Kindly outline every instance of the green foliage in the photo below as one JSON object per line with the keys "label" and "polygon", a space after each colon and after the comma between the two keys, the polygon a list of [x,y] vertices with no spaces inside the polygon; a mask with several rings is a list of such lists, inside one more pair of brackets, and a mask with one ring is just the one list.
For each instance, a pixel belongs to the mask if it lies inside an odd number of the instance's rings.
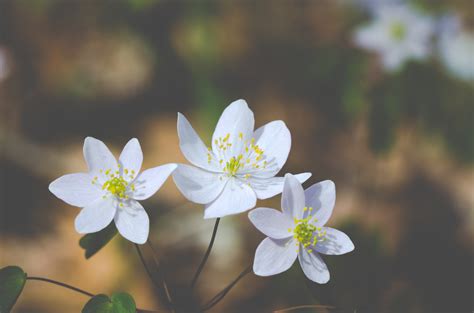
{"label": "green foliage", "polygon": [[8,266],[1,269],[0,272],[0,313],[9,313],[22,291],[26,282],[26,274],[20,267],[14,266]]}
{"label": "green foliage", "polygon": [[101,249],[117,234],[117,230],[114,223],[112,222],[104,229],[98,232],[94,233],[87,234],[80,239],[79,244],[85,251],[85,258],[88,259],[98,252]]}
{"label": "green foliage", "polygon": [[474,107],[472,103],[474,92],[473,88],[467,84],[453,79],[438,69],[421,64],[409,63],[404,70],[382,81],[374,87],[371,93],[371,105],[369,113],[370,145],[374,151],[381,152],[389,150],[396,138],[396,130],[408,121],[414,124],[427,135],[441,139],[449,150],[461,161],[468,162],[474,162],[474,142],[472,138],[474,127],[472,120],[474,113]]}
{"label": "green foliage", "polygon": [[125,293],[114,293],[110,299],[107,295],[101,294],[97,295],[90,299],[83,308],[82,313],[136,313],[136,305],[134,300],[129,294]]}

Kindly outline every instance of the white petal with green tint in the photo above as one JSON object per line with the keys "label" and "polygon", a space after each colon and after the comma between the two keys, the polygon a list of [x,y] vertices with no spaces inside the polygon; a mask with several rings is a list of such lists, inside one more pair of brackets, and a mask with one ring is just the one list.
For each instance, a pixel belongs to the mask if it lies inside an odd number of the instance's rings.
{"label": "white petal with green tint", "polygon": [[126,170],[127,174],[126,175],[132,179],[137,176],[141,168],[143,160],[143,155],[141,147],[139,142],[135,137],[126,144],[121,153],[119,158],[119,162],[121,166],[121,171]]}
{"label": "white petal with green tint", "polygon": [[69,174],[62,176],[54,181],[49,185],[49,189],[55,196],[69,204],[74,206],[83,207],[102,197],[106,193],[98,186],[93,184],[94,175],[86,173],[77,173],[73,174]]}
{"label": "white petal with green tint", "polygon": [[177,187],[187,199],[193,202],[201,204],[207,204],[215,200],[221,193],[228,179],[220,178],[221,174],[207,171],[196,167],[183,164],[179,164],[177,169],[173,172],[173,178]]}
{"label": "white petal with green tint", "polygon": [[254,134],[255,142],[264,152],[264,157],[268,164],[266,168],[255,172],[254,176],[261,177],[273,177],[279,172],[287,160],[291,145],[291,137],[290,132],[283,121],[273,121],[257,129]]}
{"label": "white petal with green tint", "polygon": [[296,259],[297,255],[295,244],[293,239],[281,239],[281,240],[266,238],[259,245],[256,250],[253,266],[253,270],[256,275],[263,276],[269,276],[281,273],[289,269]]}
{"label": "white petal with green tint", "polygon": [[305,206],[305,200],[304,191],[301,184],[294,176],[290,174],[286,174],[285,177],[284,185],[282,194],[281,205],[283,211],[288,217],[300,219],[303,215],[303,209]]}
{"label": "white petal with green tint", "polygon": [[219,171],[218,165],[215,158],[209,158],[209,154],[213,153],[211,150],[210,152],[189,122],[182,113],[178,113],[177,130],[178,131],[179,143],[181,151],[187,160],[194,165],[207,170],[214,171]]}
{"label": "white petal with green tint", "polygon": [[77,232],[83,234],[87,233],[91,233],[99,231],[105,228],[113,219],[115,215],[117,205],[118,205],[117,201],[111,197],[104,198],[106,199],[101,198],[89,204],[81,210],[79,214],[75,220],[75,227]]}
{"label": "white petal with green tint", "polygon": [[148,169],[144,171],[138,175],[134,182],[135,186],[135,190],[133,192],[133,199],[139,200],[143,200],[147,199],[157,192],[161,187],[167,179],[173,172],[177,167],[177,165],[172,163],[159,166],[154,168]]}
{"label": "white petal with green tint", "polygon": [[[272,197],[278,194],[282,193],[284,182],[284,177],[259,178],[255,177],[249,177],[248,181],[254,190],[256,194],[258,199],[267,199]],[[300,183],[304,183],[304,182],[311,177],[311,173],[303,173],[299,174],[295,174],[294,176]]]}
{"label": "white petal with green tint", "polygon": [[328,227],[323,227],[323,231],[326,233],[323,241],[317,243],[316,248],[315,248],[317,252],[328,255],[339,255],[344,254],[350,252],[354,250],[354,245],[350,238],[344,233],[336,229]]}
{"label": "white petal with green tint", "polygon": [[96,173],[101,170],[105,171],[109,169],[114,173],[118,168],[118,164],[114,156],[103,142],[99,140],[92,137],[87,137],[84,142],[83,153],[90,172],[94,172]]}
{"label": "white petal with green tint", "polygon": [[257,199],[254,190],[246,184],[234,178],[230,178],[224,188],[221,194],[212,202],[206,205],[205,209],[204,218],[208,219],[213,218],[222,217],[228,215],[240,213],[253,208],[256,204]]}
{"label": "white petal with green tint", "polygon": [[138,244],[142,244],[146,242],[149,232],[149,218],[146,212],[142,206],[138,201],[131,200],[126,202],[123,202],[123,206],[118,209],[117,213],[114,218],[117,229],[122,236],[131,241]]}
{"label": "white petal with green tint", "polygon": [[248,215],[250,220],[257,229],[267,236],[274,239],[282,239],[292,237],[294,233],[287,231],[294,226],[293,221],[287,216],[281,212],[277,210],[269,208],[257,208],[251,211],[250,211]]}
{"label": "white petal with green tint", "polygon": [[238,100],[231,103],[223,112],[219,119],[212,137],[212,144],[213,150],[217,155],[218,148],[216,142],[227,137],[229,135],[228,142],[232,144],[227,151],[227,156],[236,156],[242,152],[242,145],[246,140],[250,140],[254,129],[254,115],[244,100]]}
{"label": "white petal with green tint", "polygon": [[318,226],[322,226],[326,224],[332,214],[336,199],[336,194],[335,185],[331,180],[327,180],[315,184],[310,187],[304,191],[305,195],[305,206],[313,208],[312,212],[308,212],[315,216],[317,220],[314,224]]}
{"label": "white petal with green tint", "polygon": [[300,249],[298,255],[299,261],[303,271],[307,278],[315,282],[320,284],[324,284],[328,282],[330,278],[330,275],[327,267],[325,263],[319,255],[314,251],[310,253],[305,249]]}

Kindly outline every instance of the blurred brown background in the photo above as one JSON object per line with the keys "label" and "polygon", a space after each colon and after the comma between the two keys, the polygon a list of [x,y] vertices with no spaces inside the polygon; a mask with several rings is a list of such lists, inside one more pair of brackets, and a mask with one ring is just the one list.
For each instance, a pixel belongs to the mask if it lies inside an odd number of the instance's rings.
{"label": "blurred brown background", "polygon": [[[81,149],[85,136],[101,138],[117,154],[130,137],[138,137],[144,150],[144,168],[170,162],[186,162],[179,150],[176,129],[177,111],[185,113],[204,139],[209,138],[219,115],[230,102],[243,97],[255,113],[257,127],[274,119],[284,119],[292,133],[292,149],[283,173],[309,171],[314,175],[304,186],[326,179],[334,180],[337,190],[335,213],[329,224],[349,234],[357,248],[352,254],[326,258],[332,277],[328,285],[315,285],[305,278],[296,262],[290,271],[266,279],[249,274],[212,312],[267,312],[301,304],[321,304],[337,306],[339,312],[470,312],[473,308],[474,162],[474,83],[451,76],[433,56],[424,62],[410,62],[398,73],[383,73],[374,54],[356,48],[350,39],[355,28],[369,18],[361,1],[201,1],[123,0],[118,1],[0,0],[0,268],[14,263],[30,274],[58,279],[95,293],[130,292],[141,308],[159,308],[156,297],[132,245],[118,236],[92,259],[85,261],[72,223],[79,210],[55,198],[47,189],[49,182],[63,174],[85,170]],[[203,220],[203,208],[186,202],[170,179],[157,195],[143,204],[152,218],[151,240],[159,251],[173,295],[186,300],[186,288],[206,248],[214,221]],[[253,261],[254,251],[263,236],[250,224],[246,214],[223,218],[212,255],[198,283],[198,301],[208,300]],[[87,298],[57,287],[29,281],[15,308],[15,313],[79,313]],[[467,27],[474,25],[472,1],[416,1],[416,5],[435,17],[450,11],[459,15]],[[258,205],[279,208],[279,196]]]}

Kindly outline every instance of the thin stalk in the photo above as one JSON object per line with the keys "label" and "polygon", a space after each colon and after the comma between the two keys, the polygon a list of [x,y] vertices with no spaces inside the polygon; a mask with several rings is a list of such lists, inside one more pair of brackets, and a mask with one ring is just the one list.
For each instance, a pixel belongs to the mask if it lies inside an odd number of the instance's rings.
{"label": "thin stalk", "polygon": [[[42,277],[28,276],[26,279],[28,280],[45,282],[69,289],[76,292],[92,298],[96,295],[65,283],[61,282],[51,279]],[[164,311],[153,311],[137,308],[137,313],[159,313]]]}
{"label": "thin stalk", "polygon": [[217,232],[218,226],[219,226],[220,218],[217,218],[215,222],[214,228],[213,231],[209,245],[205,254],[193,278],[191,284],[191,289],[193,289],[205,265],[212,249]]}
{"label": "thin stalk", "polygon": [[68,284],[64,283],[54,280],[46,278],[30,276],[25,279],[30,280],[41,281],[57,285],[71,290],[82,294],[90,297],[94,297],[95,295],[76,287],[72,286]]}
{"label": "thin stalk", "polygon": [[233,287],[244,277],[249,273],[252,271],[252,266],[250,265],[242,271],[232,282],[217,294],[203,306],[202,311],[206,311],[210,309],[222,300]]}
{"label": "thin stalk", "polygon": [[153,246],[149,240],[147,240],[147,244],[152,252],[152,257],[156,268],[162,282],[164,291],[169,305],[173,306],[173,302],[163,273],[160,270],[160,263],[158,259],[157,254]]}
{"label": "thin stalk", "polygon": [[136,249],[140,259],[149,277],[153,284],[157,289],[158,290],[160,290],[160,286],[159,285],[155,280],[146,262],[138,244],[135,244]]}
{"label": "thin stalk", "polygon": [[335,307],[334,306],[324,305],[298,305],[300,306],[296,306],[284,309],[273,311],[273,313],[279,313],[288,312],[296,310],[308,308],[319,309],[335,309]]}

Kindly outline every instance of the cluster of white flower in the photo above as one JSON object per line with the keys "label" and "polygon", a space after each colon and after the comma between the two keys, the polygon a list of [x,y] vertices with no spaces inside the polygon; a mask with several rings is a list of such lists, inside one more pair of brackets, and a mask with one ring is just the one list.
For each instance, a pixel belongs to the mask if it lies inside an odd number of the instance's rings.
{"label": "cluster of white flower", "polygon": [[324,226],[331,215],[335,202],[335,184],[331,181],[325,181],[315,184],[304,191],[301,184],[311,177],[310,172],[296,175],[288,174],[283,177],[275,177],[287,160],[291,144],[290,132],[283,121],[273,121],[254,131],[254,115],[243,99],[230,104],[221,115],[213,135],[211,147],[206,147],[185,117],[178,113],[178,132],[181,151],[193,166],[182,164],[167,164],[140,172],[143,156],[138,139],[130,139],[120,155],[118,162],[103,142],[90,137],[86,138],[84,144],[84,157],[89,169],[89,173],[78,173],[62,176],[51,183],[49,189],[56,196],[71,205],[83,208],[74,222],[78,233],[96,233],[108,226],[113,220],[120,234],[134,243],[142,244],[147,241],[149,230],[149,217],[139,201],[151,197],[171,174],[180,192],[190,201],[205,205],[204,218],[215,218],[243,212],[255,207],[257,199],[266,199],[282,193],[282,211],[266,208],[257,208],[249,213],[250,221],[267,237],[257,248],[253,268],[256,275],[265,276],[277,274],[287,270],[298,256],[304,272],[310,280],[325,284],[329,279],[329,272],[319,254],[337,255],[352,251],[355,247],[348,236],[341,232]]}
{"label": "cluster of white flower", "polygon": [[463,30],[458,17],[454,15],[443,16],[437,19],[411,6],[403,1],[375,1],[366,6],[369,10],[373,18],[369,23],[358,28],[353,35],[354,43],[360,47],[375,52],[380,56],[383,67],[390,72],[398,70],[409,60],[424,60],[433,54],[434,48],[438,48],[438,54],[441,61],[449,72],[461,79],[470,80],[474,79],[474,33]]}

